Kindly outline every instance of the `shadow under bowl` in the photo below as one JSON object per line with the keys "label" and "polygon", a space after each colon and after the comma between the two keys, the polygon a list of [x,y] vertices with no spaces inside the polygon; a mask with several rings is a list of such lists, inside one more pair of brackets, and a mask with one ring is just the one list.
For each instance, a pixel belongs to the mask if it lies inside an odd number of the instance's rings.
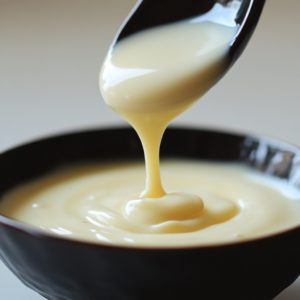
{"label": "shadow under bowl", "polygon": [[[259,239],[238,243],[180,248],[135,248],[103,245],[71,240],[49,235],[31,227],[0,215],[0,257],[9,269],[26,285],[50,300],[147,300],[190,299],[213,300],[271,300],[297,278],[300,272],[300,227],[295,228],[282,233]],[[128,128],[116,128],[73,133],[45,139],[21,146],[0,154],[0,197],[14,187],[52,171],[58,167],[83,162],[143,159],[143,153],[140,142],[135,132]],[[264,173],[281,178],[300,188],[300,149],[286,143],[267,138],[206,130],[171,128],[166,131],[161,148],[161,158],[181,158],[217,161],[230,161],[248,165]]]}

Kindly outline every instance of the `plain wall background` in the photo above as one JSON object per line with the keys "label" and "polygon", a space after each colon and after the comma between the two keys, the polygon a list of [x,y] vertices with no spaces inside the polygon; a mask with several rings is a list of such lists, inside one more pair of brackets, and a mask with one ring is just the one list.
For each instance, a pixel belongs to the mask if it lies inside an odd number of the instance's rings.
{"label": "plain wall background", "polygon": [[[135,0],[0,0],[0,150],[42,136],[65,131],[92,127],[125,124],[123,120],[105,105],[99,91],[98,78],[100,67],[109,46],[117,30],[135,3]],[[196,126],[206,126],[266,134],[300,145],[300,90],[300,33],[300,0],[268,0],[258,27],[248,47],[241,58],[223,80],[188,111],[172,123]],[[9,300],[37,300],[43,298],[23,286],[0,262],[0,299]],[[300,280],[279,296],[275,300],[294,300],[300,298]]]}

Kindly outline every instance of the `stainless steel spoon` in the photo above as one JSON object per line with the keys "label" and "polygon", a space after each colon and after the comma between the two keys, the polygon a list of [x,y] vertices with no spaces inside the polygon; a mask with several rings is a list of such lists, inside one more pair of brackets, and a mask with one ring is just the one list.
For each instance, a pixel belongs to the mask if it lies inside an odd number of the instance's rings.
{"label": "stainless steel spoon", "polygon": [[192,18],[200,22],[208,21],[219,24],[231,26],[238,26],[238,31],[230,45],[228,70],[233,65],[243,52],[251,37],[257,24],[264,6],[266,0],[140,0],[135,7],[121,28],[114,41],[113,45],[123,39],[140,31],[153,27]]}

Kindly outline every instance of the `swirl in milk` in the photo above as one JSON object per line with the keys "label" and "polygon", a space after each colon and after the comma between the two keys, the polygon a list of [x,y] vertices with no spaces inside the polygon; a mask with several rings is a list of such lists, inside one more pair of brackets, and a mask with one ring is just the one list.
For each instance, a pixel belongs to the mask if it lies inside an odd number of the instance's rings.
{"label": "swirl in milk", "polygon": [[[8,193],[0,203],[0,213],[34,226],[45,232],[73,239],[117,245],[133,245],[137,247],[179,247],[214,244],[219,244],[251,239],[282,231],[299,225],[300,207],[300,191],[292,188],[283,180],[271,178],[243,166],[221,163],[208,163],[196,161],[175,160],[161,162],[162,177],[166,190],[172,194],[177,192],[197,195],[204,199],[205,207],[203,208],[195,196],[194,203],[179,208],[173,203],[176,197],[166,198],[166,204],[160,199],[151,199],[139,213],[130,212],[135,193],[143,189],[145,178],[144,163],[124,163],[75,167],[55,172],[34,182],[22,186]],[[203,209],[199,219],[197,215],[197,209]],[[219,224],[213,224],[217,219]]]}

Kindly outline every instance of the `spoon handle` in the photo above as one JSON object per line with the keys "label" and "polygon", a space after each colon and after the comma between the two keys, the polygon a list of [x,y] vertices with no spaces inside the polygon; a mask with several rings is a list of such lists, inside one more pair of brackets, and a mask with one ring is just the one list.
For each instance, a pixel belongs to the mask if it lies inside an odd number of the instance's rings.
{"label": "spoon handle", "polygon": [[[230,64],[231,67],[241,55],[246,47],[257,25],[263,9],[266,0],[246,0],[240,1],[241,5],[240,9],[235,19],[236,23],[240,25],[239,29],[234,40],[231,45],[229,54],[231,63]],[[226,1],[228,2],[228,0],[223,0]]]}

